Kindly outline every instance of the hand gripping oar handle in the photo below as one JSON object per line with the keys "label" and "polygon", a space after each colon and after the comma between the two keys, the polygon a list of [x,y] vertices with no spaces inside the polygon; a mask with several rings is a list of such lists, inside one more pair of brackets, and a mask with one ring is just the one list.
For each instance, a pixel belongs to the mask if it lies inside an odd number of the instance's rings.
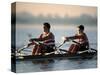
{"label": "hand gripping oar handle", "polygon": [[81,44],[73,40],[71,41],[77,44],[81,45]]}

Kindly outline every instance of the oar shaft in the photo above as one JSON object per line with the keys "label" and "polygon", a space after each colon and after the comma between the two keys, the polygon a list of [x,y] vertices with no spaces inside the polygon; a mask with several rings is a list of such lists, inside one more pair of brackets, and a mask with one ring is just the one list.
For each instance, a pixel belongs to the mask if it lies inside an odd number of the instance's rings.
{"label": "oar shaft", "polygon": [[59,48],[64,44],[66,43],[64,41],[62,44],[57,47],[58,48]]}
{"label": "oar shaft", "polygon": [[16,51],[18,51],[18,52],[22,51],[22,50],[27,48],[27,45],[24,46]]}
{"label": "oar shaft", "polygon": [[22,51],[33,52],[30,50],[24,50]]}
{"label": "oar shaft", "polygon": [[93,48],[89,48],[92,50],[93,50],[97,52],[97,50]]}

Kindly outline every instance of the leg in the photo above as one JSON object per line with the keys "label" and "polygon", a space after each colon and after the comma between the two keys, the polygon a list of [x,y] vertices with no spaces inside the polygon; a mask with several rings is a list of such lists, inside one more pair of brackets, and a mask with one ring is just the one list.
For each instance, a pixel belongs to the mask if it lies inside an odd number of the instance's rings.
{"label": "leg", "polygon": [[35,55],[36,51],[38,47],[38,45],[35,45],[33,49],[32,55]]}
{"label": "leg", "polygon": [[73,50],[74,46],[74,44],[72,44],[69,48],[68,53],[72,53],[70,52]]}
{"label": "leg", "polygon": [[78,52],[76,51],[78,51],[80,47],[78,45],[74,44],[72,44],[69,49],[69,53],[73,53],[71,54],[75,53],[74,54]]}
{"label": "leg", "polygon": [[41,50],[41,49],[40,45],[38,45],[36,50],[35,55],[39,55],[39,54]]}
{"label": "leg", "polygon": [[45,48],[44,45],[39,45],[36,52],[36,55],[42,55],[40,54],[44,55],[45,51],[44,52]]}

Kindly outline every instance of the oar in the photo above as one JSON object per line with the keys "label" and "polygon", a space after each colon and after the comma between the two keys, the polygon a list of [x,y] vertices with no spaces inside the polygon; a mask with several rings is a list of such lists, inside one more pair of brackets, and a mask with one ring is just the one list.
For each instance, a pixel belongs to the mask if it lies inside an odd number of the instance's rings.
{"label": "oar", "polygon": [[58,48],[59,48],[65,44],[65,42],[62,43],[62,44],[57,47]]}
{"label": "oar", "polygon": [[61,49],[58,49],[66,43],[64,41],[62,44],[57,47],[55,46],[57,52],[61,54],[63,54],[61,51]]}
{"label": "oar", "polygon": [[97,50],[93,48],[89,48],[92,50],[93,50],[97,52]]}
{"label": "oar", "polygon": [[73,40],[71,41],[73,42],[80,45],[81,44]]}
{"label": "oar", "polygon": [[59,50],[65,52],[69,52],[67,50],[63,49],[59,49]]}
{"label": "oar", "polygon": [[23,49],[23,51],[32,52],[31,50],[27,50]]}
{"label": "oar", "polygon": [[[19,54],[22,50],[26,51],[24,49],[28,48],[28,45],[29,44],[31,43],[29,43],[26,45],[18,49],[17,51]],[[42,44],[44,44],[38,41],[34,41],[34,43],[39,45]],[[27,49],[27,51],[28,51],[28,50]]]}
{"label": "oar", "polygon": [[19,53],[23,50],[27,48],[27,45],[26,45],[22,47],[17,50],[18,54]]}
{"label": "oar", "polygon": [[[17,50],[18,54],[19,53],[23,50],[29,47],[28,46],[29,43],[25,45]],[[28,34],[29,39],[33,36],[30,34]]]}

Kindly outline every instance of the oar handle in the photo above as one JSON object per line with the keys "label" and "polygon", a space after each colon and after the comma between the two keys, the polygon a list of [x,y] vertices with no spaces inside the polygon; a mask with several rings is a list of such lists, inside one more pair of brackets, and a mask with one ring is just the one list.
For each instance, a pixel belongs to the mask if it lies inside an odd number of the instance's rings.
{"label": "oar handle", "polygon": [[73,42],[80,45],[81,44],[76,41],[72,40],[72,42]]}

